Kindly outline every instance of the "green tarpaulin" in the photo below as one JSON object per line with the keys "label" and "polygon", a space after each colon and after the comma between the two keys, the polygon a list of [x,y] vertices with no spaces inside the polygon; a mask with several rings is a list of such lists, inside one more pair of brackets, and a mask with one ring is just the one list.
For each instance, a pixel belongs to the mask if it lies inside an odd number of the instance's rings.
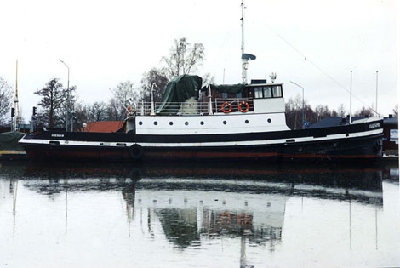
{"label": "green tarpaulin", "polygon": [[23,137],[24,133],[18,132],[7,132],[5,133],[0,133],[0,151],[23,151],[25,150],[23,146],[17,143]]}
{"label": "green tarpaulin", "polygon": [[167,86],[163,95],[162,102],[158,107],[156,111],[157,115],[176,115],[180,108],[180,102],[184,102],[192,97],[198,98],[198,91],[202,85],[202,78],[197,76],[184,75],[175,78],[170,81]]}

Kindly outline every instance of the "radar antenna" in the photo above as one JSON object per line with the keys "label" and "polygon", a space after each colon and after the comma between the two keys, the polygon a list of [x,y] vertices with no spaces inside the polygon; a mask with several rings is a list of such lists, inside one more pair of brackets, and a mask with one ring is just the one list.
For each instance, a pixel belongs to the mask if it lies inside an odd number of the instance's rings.
{"label": "radar antenna", "polygon": [[272,83],[274,83],[277,78],[277,73],[275,72],[271,72],[270,76],[271,82]]}

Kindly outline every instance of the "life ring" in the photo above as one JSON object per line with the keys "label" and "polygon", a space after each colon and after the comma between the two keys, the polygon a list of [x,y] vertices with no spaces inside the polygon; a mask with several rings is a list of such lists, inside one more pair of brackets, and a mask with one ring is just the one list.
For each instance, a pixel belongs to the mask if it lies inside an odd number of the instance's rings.
{"label": "life ring", "polygon": [[225,113],[230,113],[232,110],[232,106],[230,102],[224,102],[220,107],[221,111],[223,111]]}
{"label": "life ring", "polygon": [[231,214],[229,212],[225,212],[225,213],[220,214],[220,222],[222,223],[226,223],[230,224],[231,222]]}
{"label": "life ring", "polygon": [[129,152],[130,157],[136,160],[141,159],[143,155],[143,150],[142,146],[138,145],[139,144],[135,144],[131,146],[130,146],[128,150]]}
{"label": "life ring", "polygon": [[240,103],[238,107],[238,110],[244,113],[249,111],[249,109],[250,107],[248,102],[244,101],[240,102]]}

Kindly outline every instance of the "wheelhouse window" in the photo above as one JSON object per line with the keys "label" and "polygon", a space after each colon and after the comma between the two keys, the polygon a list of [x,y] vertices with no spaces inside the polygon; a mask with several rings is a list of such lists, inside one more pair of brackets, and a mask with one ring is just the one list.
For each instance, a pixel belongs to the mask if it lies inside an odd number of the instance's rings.
{"label": "wheelhouse window", "polygon": [[270,98],[272,97],[271,88],[272,87],[264,87],[263,90],[264,98]]}
{"label": "wheelhouse window", "polygon": [[272,86],[272,93],[274,98],[277,98],[282,97],[282,87],[279,85],[275,86]]}
{"label": "wheelhouse window", "polygon": [[263,98],[263,94],[262,89],[261,87],[257,87],[255,88],[254,89],[254,97],[255,99],[259,99]]}

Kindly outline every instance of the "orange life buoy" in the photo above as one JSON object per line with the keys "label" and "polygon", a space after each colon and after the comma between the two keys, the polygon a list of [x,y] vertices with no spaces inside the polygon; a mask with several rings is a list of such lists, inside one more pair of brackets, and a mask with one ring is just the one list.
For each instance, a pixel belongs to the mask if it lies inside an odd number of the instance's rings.
{"label": "orange life buoy", "polygon": [[228,212],[224,212],[226,213],[221,213],[220,216],[220,222],[222,223],[226,223],[230,224],[231,222],[231,214]]}
{"label": "orange life buoy", "polygon": [[238,110],[244,113],[249,111],[250,106],[249,106],[248,102],[244,101],[240,102],[240,103],[238,107]]}
{"label": "orange life buoy", "polygon": [[224,102],[220,107],[221,111],[223,111],[225,113],[230,113],[232,111],[232,107],[231,103],[227,102]]}

